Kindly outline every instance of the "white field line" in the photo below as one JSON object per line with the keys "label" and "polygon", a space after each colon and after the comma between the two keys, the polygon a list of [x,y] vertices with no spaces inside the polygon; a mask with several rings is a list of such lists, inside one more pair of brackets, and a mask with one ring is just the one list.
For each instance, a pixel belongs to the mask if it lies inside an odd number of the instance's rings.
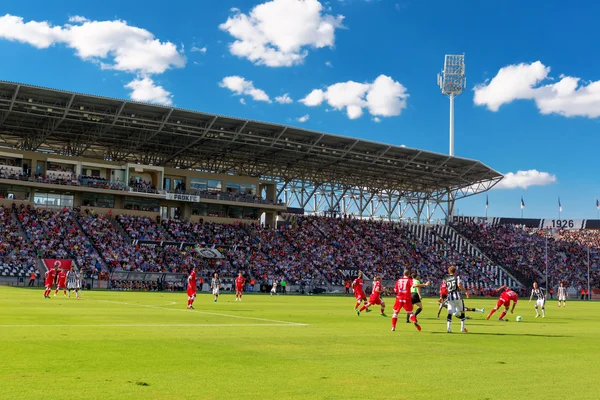
{"label": "white field line", "polygon": [[0,325],[0,329],[5,328],[15,328],[48,327],[66,327],[70,328],[77,327],[274,327],[299,326],[295,324],[284,324],[279,323],[275,324],[22,324]]}
{"label": "white field line", "polygon": [[227,314],[217,313],[202,311],[195,310],[191,311],[187,309],[171,308],[150,305],[129,303],[123,302],[104,300],[97,300],[95,301],[103,302],[133,306],[172,311],[176,311],[188,313],[196,313],[208,315],[218,316],[239,319],[259,321],[295,326],[307,326],[308,324],[285,321],[276,320],[260,318],[253,317],[249,317]]}

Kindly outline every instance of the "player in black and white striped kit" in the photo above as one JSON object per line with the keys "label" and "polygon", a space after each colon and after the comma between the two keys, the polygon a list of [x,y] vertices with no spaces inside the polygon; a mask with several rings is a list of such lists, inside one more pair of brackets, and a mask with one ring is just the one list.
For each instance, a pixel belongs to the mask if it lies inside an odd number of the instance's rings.
{"label": "player in black and white striped kit", "polygon": [[533,288],[531,293],[529,303],[532,299],[535,294],[536,298],[536,306],[535,304],[536,317],[537,319],[540,315],[538,309],[539,308],[541,308],[542,312],[542,318],[545,318],[545,294],[544,289],[539,287],[536,281],[533,284]]}
{"label": "player in black and white striped kit", "polygon": [[75,291],[76,297],[78,300],[80,297],[79,291],[80,291],[81,284],[81,280],[79,274],[74,270],[68,271],[67,282],[68,296],[70,299],[71,295],[71,291]]}
{"label": "player in black and white striped kit", "polygon": [[558,307],[560,307],[560,303],[562,300],[563,304],[563,307],[566,307],[566,301],[568,297],[568,292],[567,287],[565,287],[563,282],[561,282],[559,287],[558,290]]}
{"label": "player in black and white striped kit", "polygon": [[449,275],[444,278],[448,294],[447,300],[448,304],[447,327],[447,332],[451,333],[452,316],[454,315],[460,319],[461,323],[461,332],[467,333],[465,325],[466,318],[464,310],[465,310],[461,292],[465,292],[468,299],[469,295],[464,287],[460,278],[456,274],[456,266],[451,266],[448,270]]}

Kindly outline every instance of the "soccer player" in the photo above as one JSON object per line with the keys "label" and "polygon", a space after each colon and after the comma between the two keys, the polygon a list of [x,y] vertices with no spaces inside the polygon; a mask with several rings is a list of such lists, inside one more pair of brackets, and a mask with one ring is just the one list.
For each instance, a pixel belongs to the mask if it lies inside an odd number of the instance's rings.
{"label": "soccer player", "polygon": [[[430,285],[430,281],[425,284],[421,284],[419,277],[417,272],[413,272],[412,275],[413,285],[411,289],[411,298],[412,304],[417,306],[417,311],[416,309],[415,316],[417,316],[423,310],[422,304],[422,297],[420,292],[420,288],[425,287]],[[409,314],[407,313],[406,319],[406,323],[409,323]]]}
{"label": "soccer player", "polygon": [[501,294],[498,300],[496,305],[490,312],[486,318],[488,321],[492,314],[494,314],[500,306],[504,306],[505,310],[501,314],[498,320],[502,322],[504,317],[507,313],[512,300],[513,304],[511,311],[511,314],[514,313],[514,310],[518,301],[518,296],[516,292],[504,285],[497,289],[497,292],[504,290]]}
{"label": "soccer player", "polygon": [[57,282],[56,289],[54,295],[55,296],[57,295],[58,291],[62,289],[65,297],[67,297],[67,286],[66,282],[67,278],[67,271],[63,269],[59,269],[57,276]]}
{"label": "soccer player", "polygon": [[219,277],[218,273],[215,273],[213,278],[211,282],[211,287],[214,298],[214,302],[217,302],[220,291],[221,285],[221,281]]}
{"label": "soccer player", "polygon": [[243,288],[245,283],[245,278],[243,277],[243,273],[240,271],[237,278],[235,279],[236,293],[236,297],[235,301],[242,301]]}
{"label": "soccer player", "polygon": [[538,318],[540,315],[538,310],[541,306],[542,314],[542,318],[545,318],[545,296],[544,289],[543,289],[539,287],[537,282],[533,282],[533,288],[531,293],[529,303],[532,299],[535,294],[536,298],[536,306],[535,304],[536,317],[534,318]]}
{"label": "soccer player", "polygon": [[439,305],[437,317],[439,318],[442,308],[446,307],[447,309],[447,303],[448,291],[446,287],[446,283],[443,279],[440,284],[440,289],[439,294],[440,292],[440,297],[438,301]]}
{"label": "soccer player", "polygon": [[71,298],[71,291],[75,292],[77,298],[79,298],[79,289],[77,281],[78,279],[77,273],[73,270],[72,270],[68,272],[67,276],[67,280],[68,298]]}
{"label": "soccer player", "polygon": [[360,270],[356,279],[352,282],[351,286],[356,299],[356,303],[354,309],[357,312],[361,302],[366,305],[367,301],[367,297],[363,289],[363,274]]}
{"label": "soccer player", "polygon": [[367,310],[372,305],[380,305],[381,309],[380,310],[380,315],[386,317],[385,310],[385,302],[381,298],[382,291],[381,278],[380,276],[374,276],[373,288],[372,293],[367,303],[362,306],[361,309],[356,311],[359,317],[362,311]]}
{"label": "soccer player", "polygon": [[45,287],[44,298],[50,298],[50,294],[52,290],[52,287],[54,284],[55,279],[58,273],[58,266],[55,266],[53,269],[49,269],[45,274]]}
{"label": "soccer player", "polygon": [[272,287],[270,292],[270,296],[274,295],[272,294],[280,295],[277,292],[277,280],[274,279],[272,283]]}
{"label": "soccer player", "polygon": [[421,327],[418,323],[416,317],[413,313],[413,308],[410,290],[413,286],[413,282],[410,276],[410,271],[404,270],[403,277],[397,280],[394,290],[397,295],[393,310],[394,312],[392,318],[392,326],[391,331],[395,331],[398,319],[398,314],[403,307],[405,311],[410,314],[409,318],[411,322],[413,322],[417,330],[421,331]]}
{"label": "soccer player", "polygon": [[568,297],[568,291],[563,282],[561,282],[558,289],[558,307],[560,307],[560,303],[562,300],[563,304],[563,307],[566,307],[566,301]]}
{"label": "soccer player", "polygon": [[197,289],[197,268],[193,267],[187,279],[187,289],[188,301],[187,308],[190,309],[194,309],[193,307],[193,303],[196,297]]}
{"label": "soccer player", "polygon": [[467,298],[469,298],[468,292],[464,287],[460,278],[456,273],[456,267],[451,265],[448,269],[448,274],[444,279],[448,295],[447,300],[448,304],[447,327],[447,332],[451,334],[452,317],[453,315],[460,319],[461,323],[461,332],[467,333],[468,332],[465,326],[466,317],[464,312],[465,308],[461,292],[465,293]]}

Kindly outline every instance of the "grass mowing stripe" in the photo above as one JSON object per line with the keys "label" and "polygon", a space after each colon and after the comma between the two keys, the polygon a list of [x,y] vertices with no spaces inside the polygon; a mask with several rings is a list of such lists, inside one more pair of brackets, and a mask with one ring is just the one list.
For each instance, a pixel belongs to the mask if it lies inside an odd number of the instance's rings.
{"label": "grass mowing stripe", "polygon": [[[308,324],[285,321],[276,320],[253,317],[247,317],[228,314],[217,313],[193,310],[193,312],[201,314],[226,317],[240,319],[253,320],[274,323],[296,326],[308,326]],[[97,300],[95,301],[117,304],[157,309],[190,313],[191,311],[187,309],[178,309],[156,306],[144,304],[138,304],[122,302],[106,300]]]}
{"label": "grass mowing stripe", "polygon": [[4,325],[0,324],[0,328],[20,328],[43,327],[66,327],[70,328],[79,327],[291,327],[300,326],[302,325],[290,324],[283,324],[279,323],[275,324],[269,324],[263,323],[265,324],[20,324]]}

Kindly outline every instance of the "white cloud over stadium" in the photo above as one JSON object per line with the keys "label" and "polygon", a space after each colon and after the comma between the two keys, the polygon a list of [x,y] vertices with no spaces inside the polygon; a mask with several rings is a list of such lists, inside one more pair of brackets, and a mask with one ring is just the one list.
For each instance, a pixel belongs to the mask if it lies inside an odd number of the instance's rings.
{"label": "white cloud over stadium", "polygon": [[[344,110],[350,119],[355,119],[359,118],[363,115],[365,108],[373,117],[385,117],[398,116],[406,106],[406,101],[409,96],[405,87],[400,83],[385,75],[381,75],[372,82],[368,83],[362,83],[351,81],[337,83],[329,86],[324,89],[315,89],[299,101],[309,107],[319,106],[325,103],[337,110]],[[377,118],[376,122],[381,121]]]}
{"label": "white cloud over stadium", "polygon": [[168,105],[172,104],[172,95],[163,88],[155,83],[152,77],[173,68],[183,68],[186,63],[185,55],[173,43],[160,41],[150,32],[142,28],[129,25],[126,21],[119,20],[107,21],[91,21],[82,16],[71,16],[68,24],[54,25],[47,21],[26,21],[21,17],[8,14],[0,17],[0,38],[11,41],[27,44],[39,49],[44,49],[57,45],[63,45],[74,50],[76,56],[85,61],[92,62],[104,69],[136,74],[136,78],[129,83],[125,87],[131,90],[130,97],[134,100]]}
{"label": "white cloud over stadium", "polygon": [[252,81],[247,80],[240,76],[228,76],[223,78],[219,84],[220,87],[228,89],[236,95],[246,95],[250,96],[253,100],[257,101],[261,101],[271,103],[271,99],[264,90],[255,87]]}
{"label": "white cloud over stadium", "polygon": [[526,189],[532,186],[543,186],[553,184],[557,182],[556,175],[532,169],[533,170],[519,171],[515,173],[511,172],[504,174],[504,178],[493,188],[500,189],[515,189],[517,188]]}
{"label": "white cloud over stadium", "polygon": [[258,65],[265,65],[271,67],[288,67],[302,63],[307,56],[309,48],[316,48],[333,47],[335,40],[335,30],[341,28],[344,17],[340,15],[336,16],[325,14],[321,3],[316,0],[271,0],[256,6],[247,14],[242,13],[238,8],[231,9],[233,15],[218,27],[228,33],[236,40],[228,45],[231,54],[248,60]]}
{"label": "white cloud over stadium", "polygon": [[600,117],[600,81],[586,82],[582,78],[560,75],[556,83],[549,74],[551,69],[540,62],[540,60],[529,64],[525,63],[506,66],[500,69],[494,78],[474,88],[474,101],[476,105],[485,106],[491,111],[496,112],[503,105],[508,104],[516,100],[533,100],[542,114],[556,114],[568,117],[578,116],[592,118]]}

